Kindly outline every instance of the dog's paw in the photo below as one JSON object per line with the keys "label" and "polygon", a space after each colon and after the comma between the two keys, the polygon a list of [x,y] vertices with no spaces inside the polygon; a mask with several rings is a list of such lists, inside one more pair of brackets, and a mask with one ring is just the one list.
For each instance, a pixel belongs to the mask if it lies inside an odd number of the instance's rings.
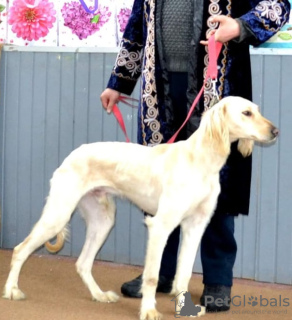
{"label": "dog's paw", "polygon": [[105,291],[106,298],[106,302],[117,302],[119,299],[119,295],[112,291],[107,291],[106,293]]}
{"label": "dog's paw", "polygon": [[19,288],[15,287],[10,289],[6,288],[4,289],[2,297],[5,299],[14,300],[22,300],[26,298],[25,294],[19,289]]}
{"label": "dog's paw", "polygon": [[161,320],[162,318],[162,314],[160,313],[155,309],[149,309],[151,310],[141,311],[140,316],[140,320]]}
{"label": "dog's paw", "polygon": [[180,292],[176,292],[178,291],[173,287],[169,294],[169,295],[173,296],[177,296],[179,293]]}
{"label": "dog's paw", "polygon": [[198,305],[201,307],[201,311],[197,314],[197,318],[198,317],[202,316],[206,314],[206,310],[205,306]]}
{"label": "dog's paw", "polygon": [[107,292],[100,293],[93,297],[93,301],[94,300],[105,303],[117,302],[119,300],[119,296],[114,292],[112,291],[107,291]]}

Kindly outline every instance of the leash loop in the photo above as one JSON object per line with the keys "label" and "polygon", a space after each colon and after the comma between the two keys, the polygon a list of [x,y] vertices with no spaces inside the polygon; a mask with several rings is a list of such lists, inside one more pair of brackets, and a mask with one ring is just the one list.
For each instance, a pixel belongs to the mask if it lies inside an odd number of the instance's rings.
{"label": "leash loop", "polygon": [[125,136],[126,140],[126,142],[130,142],[130,140],[127,134],[126,128],[125,125],[123,118],[123,117],[120,110],[117,105],[116,103],[113,107],[112,111],[118,122],[118,123],[122,130]]}
{"label": "leash loop", "polygon": [[[126,128],[122,114],[116,103],[113,107],[112,111],[117,120],[117,121],[123,132],[126,138],[126,142],[130,142],[130,140],[127,134]],[[131,107],[136,108],[137,108],[137,106],[133,104],[133,102],[138,102],[139,100],[129,97],[121,95],[119,97],[119,102],[121,102]],[[130,103],[131,101],[132,103]]]}

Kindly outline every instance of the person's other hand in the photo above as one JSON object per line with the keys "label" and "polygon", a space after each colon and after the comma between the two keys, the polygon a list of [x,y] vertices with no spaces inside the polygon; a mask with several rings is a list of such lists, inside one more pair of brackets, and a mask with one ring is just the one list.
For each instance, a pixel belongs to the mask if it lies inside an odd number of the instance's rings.
{"label": "person's other hand", "polygon": [[117,91],[109,88],[106,88],[102,93],[100,97],[103,108],[108,112],[106,113],[111,113],[114,105],[118,102],[120,96],[120,92]]}
{"label": "person's other hand", "polygon": [[222,15],[216,15],[218,16],[213,16],[209,18],[209,21],[213,23],[219,23],[219,25],[218,29],[212,30],[211,30],[207,36],[207,40],[204,40],[200,42],[200,43],[204,45],[208,45],[208,39],[213,35],[215,35],[215,40],[219,42],[224,43],[229,41],[239,36],[240,34],[240,28],[239,24],[235,19]]}

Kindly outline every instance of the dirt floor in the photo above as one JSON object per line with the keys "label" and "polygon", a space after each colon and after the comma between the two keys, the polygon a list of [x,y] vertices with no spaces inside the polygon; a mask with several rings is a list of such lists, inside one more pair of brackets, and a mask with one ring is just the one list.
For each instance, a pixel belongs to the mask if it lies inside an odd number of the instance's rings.
{"label": "dirt floor", "polygon": [[[110,320],[114,319],[121,320],[139,319],[139,313],[140,300],[122,297],[117,303],[105,304],[92,301],[90,295],[75,270],[75,259],[55,256],[46,256],[32,255],[24,266],[20,277],[19,286],[27,294],[27,299],[22,301],[11,301],[0,298],[0,320],[99,320]],[[292,319],[292,286],[267,284],[252,281],[235,279],[232,293],[233,301],[230,311],[216,314],[208,314],[203,317],[207,320],[240,319],[253,319],[259,320],[274,319]],[[102,262],[95,262],[92,273],[103,290],[112,290],[120,294],[120,287],[122,283],[136,277],[142,272],[142,268]],[[176,312],[173,297],[166,294],[157,294],[157,309],[164,315],[164,319],[172,319],[181,317]],[[8,273],[12,251],[6,250],[0,250],[0,291],[3,287]],[[190,290],[194,304],[198,304],[203,287],[201,276],[194,274],[190,283]]]}

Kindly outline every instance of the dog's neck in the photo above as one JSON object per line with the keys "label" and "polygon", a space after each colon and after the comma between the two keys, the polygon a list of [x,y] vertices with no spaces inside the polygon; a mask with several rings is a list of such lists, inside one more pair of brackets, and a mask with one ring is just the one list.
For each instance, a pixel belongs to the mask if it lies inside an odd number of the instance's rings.
{"label": "dog's neck", "polygon": [[211,168],[215,171],[220,171],[224,165],[230,153],[231,139],[228,132],[223,136],[218,135],[212,131],[212,124],[210,121],[210,117],[206,115],[202,120],[200,125],[196,132],[192,134],[188,140],[192,152],[196,158],[200,157],[203,158],[198,161],[210,162],[210,166],[205,166]]}

